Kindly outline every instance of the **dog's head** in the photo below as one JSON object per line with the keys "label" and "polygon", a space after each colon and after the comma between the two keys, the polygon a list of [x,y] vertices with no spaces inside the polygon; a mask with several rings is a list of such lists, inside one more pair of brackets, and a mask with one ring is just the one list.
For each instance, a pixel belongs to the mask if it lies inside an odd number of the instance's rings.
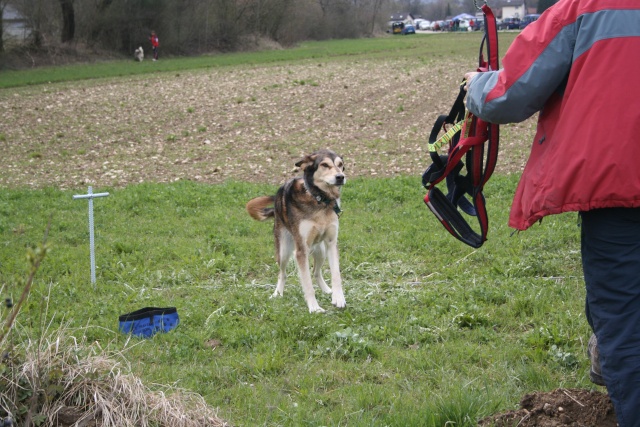
{"label": "dog's head", "polygon": [[341,156],[328,149],[324,149],[306,156],[295,164],[303,171],[304,178],[307,185],[316,187],[333,198],[338,198],[340,195],[340,187],[346,183],[344,162]]}

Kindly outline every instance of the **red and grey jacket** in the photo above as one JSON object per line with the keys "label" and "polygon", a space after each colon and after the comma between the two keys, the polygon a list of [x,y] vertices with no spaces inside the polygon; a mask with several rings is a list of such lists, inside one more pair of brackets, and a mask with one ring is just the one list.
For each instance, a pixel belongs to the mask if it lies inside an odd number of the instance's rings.
{"label": "red and grey jacket", "polygon": [[468,88],[467,107],[473,114],[489,122],[501,124],[523,121],[539,111],[537,130],[529,158],[517,188],[510,214],[509,226],[523,231],[547,215],[612,207],[640,207],[640,85],[637,78],[640,62],[640,0],[560,0],[520,34],[513,42],[502,61],[502,70],[477,74]]}

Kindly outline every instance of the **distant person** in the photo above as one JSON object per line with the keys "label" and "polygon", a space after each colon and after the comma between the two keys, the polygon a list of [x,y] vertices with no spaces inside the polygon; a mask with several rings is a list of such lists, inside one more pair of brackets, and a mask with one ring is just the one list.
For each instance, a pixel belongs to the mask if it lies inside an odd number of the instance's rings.
{"label": "distant person", "polygon": [[511,207],[509,225],[517,230],[525,230],[548,215],[577,210],[581,219],[581,252],[586,294],[586,316],[595,336],[589,342],[593,382],[605,385],[614,406],[619,427],[640,427],[640,169],[637,164],[640,157],[640,88],[631,76],[640,69],[640,0],[560,0],[529,25],[515,38],[504,57],[502,70],[467,74],[467,109],[483,120],[496,124],[520,122],[539,112],[537,131]]}
{"label": "distant person", "polygon": [[151,31],[151,34],[149,38],[150,41],[152,46],[153,56],[153,61],[155,61],[158,59],[159,41],[158,37],[155,31]]}

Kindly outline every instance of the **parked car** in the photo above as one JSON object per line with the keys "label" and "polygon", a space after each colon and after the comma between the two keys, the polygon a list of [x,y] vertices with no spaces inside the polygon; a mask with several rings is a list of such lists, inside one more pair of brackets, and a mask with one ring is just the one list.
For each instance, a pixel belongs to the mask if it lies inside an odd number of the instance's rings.
{"label": "parked car", "polygon": [[412,25],[408,24],[404,26],[404,27],[402,30],[402,34],[405,35],[412,34],[416,34],[415,27]]}
{"label": "parked car", "polygon": [[527,25],[537,20],[540,16],[540,14],[528,14],[530,15],[525,15],[521,21],[519,27],[520,29],[524,29]]}
{"label": "parked car", "polygon": [[470,21],[466,19],[460,19],[456,21],[454,21],[454,26],[457,30],[462,31],[468,31],[468,29],[470,26]]}
{"label": "parked car", "polygon": [[391,28],[392,34],[402,34],[403,32],[404,26],[405,26],[403,22],[394,22],[391,24]]}
{"label": "parked car", "polygon": [[519,29],[520,23],[521,22],[519,18],[504,18],[497,26],[499,30],[508,30]]}
{"label": "parked car", "polygon": [[433,21],[431,26],[431,30],[434,31],[443,31],[447,30],[445,21],[439,20],[437,21]]}
{"label": "parked car", "polygon": [[422,21],[421,21],[418,27],[418,29],[423,30],[430,30],[431,28],[432,23],[430,21],[424,20]]}

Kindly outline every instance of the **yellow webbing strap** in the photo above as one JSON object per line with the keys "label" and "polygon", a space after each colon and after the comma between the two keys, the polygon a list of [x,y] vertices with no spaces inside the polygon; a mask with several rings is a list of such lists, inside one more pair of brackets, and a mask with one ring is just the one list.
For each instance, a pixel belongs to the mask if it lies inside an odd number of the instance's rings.
{"label": "yellow webbing strap", "polygon": [[464,119],[454,125],[443,135],[439,138],[433,143],[428,143],[429,152],[435,152],[444,145],[449,143],[456,133],[460,131],[464,122]]}

